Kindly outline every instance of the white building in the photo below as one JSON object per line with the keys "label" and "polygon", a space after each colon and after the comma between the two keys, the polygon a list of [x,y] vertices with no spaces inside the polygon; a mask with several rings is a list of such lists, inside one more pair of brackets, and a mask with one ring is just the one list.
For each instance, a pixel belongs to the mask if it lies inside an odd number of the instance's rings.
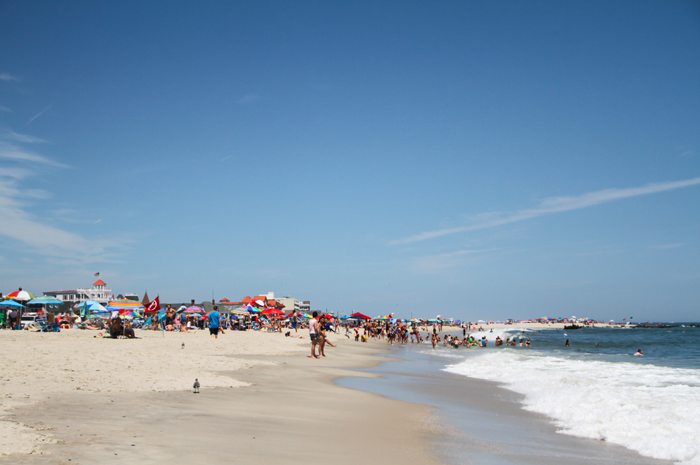
{"label": "white building", "polygon": [[112,293],[111,289],[106,288],[106,283],[100,279],[93,284],[93,288],[79,288],[75,290],[68,290],[44,292],[44,296],[51,296],[65,302],[77,303],[92,300],[104,304],[108,303],[111,299]]}
{"label": "white building", "polygon": [[301,301],[289,296],[278,298],[274,299],[279,303],[284,304],[284,311],[288,314],[293,311],[304,314],[306,313],[310,313],[310,301]]}

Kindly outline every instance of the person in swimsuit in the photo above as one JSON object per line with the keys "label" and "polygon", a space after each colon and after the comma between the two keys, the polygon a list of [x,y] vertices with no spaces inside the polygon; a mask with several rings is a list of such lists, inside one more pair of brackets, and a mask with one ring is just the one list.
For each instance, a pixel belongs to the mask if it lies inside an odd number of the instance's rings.
{"label": "person in swimsuit", "polygon": [[311,341],[311,359],[317,359],[319,358],[316,354],[315,348],[319,343],[318,321],[316,319],[318,312],[314,311],[312,315],[313,317],[309,322],[309,333]]}

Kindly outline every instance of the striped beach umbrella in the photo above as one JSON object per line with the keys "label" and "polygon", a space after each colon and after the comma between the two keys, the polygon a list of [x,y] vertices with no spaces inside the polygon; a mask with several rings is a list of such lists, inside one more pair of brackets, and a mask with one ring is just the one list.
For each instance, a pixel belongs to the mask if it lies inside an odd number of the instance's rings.
{"label": "striped beach umbrella", "polygon": [[109,311],[123,311],[121,310],[130,311],[138,311],[146,308],[139,302],[130,300],[123,299],[125,300],[117,300],[109,302],[106,308]]}
{"label": "striped beach umbrella", "polygon": [[42,297],[37,297],[28,302],[29,305],[59,305],[63,303],[61,300],[51,296],[40,296]]}

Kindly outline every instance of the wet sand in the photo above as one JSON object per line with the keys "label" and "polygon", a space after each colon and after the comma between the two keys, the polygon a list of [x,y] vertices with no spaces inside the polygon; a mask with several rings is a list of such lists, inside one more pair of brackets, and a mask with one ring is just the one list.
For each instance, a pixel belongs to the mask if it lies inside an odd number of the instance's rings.
{"label": "wet sand", "polygon": [[670,465],[675,462],[646,457],[620,446],[601,441],[558,434],[556,427],[548,417],[524,410],[520,403],[523,396],[500,387],[497,383],[462,376],[442,371],[445,364],[454,363],[456,359],[423,354],[419,352],[430,352],[429,345],[409,346],[402,348],[396,345],[393,355],[406,361],[395,361],[363,370],[368,374],[382,377],[361,380],[357,378],[341,378],[337,382],[344,386],[367,390],[399,400],[424,403],[435,407],[431,420],[435,425],[434,447],[445,463],[490,465],[505,464],[532,465],[584,465],[607,464]]}

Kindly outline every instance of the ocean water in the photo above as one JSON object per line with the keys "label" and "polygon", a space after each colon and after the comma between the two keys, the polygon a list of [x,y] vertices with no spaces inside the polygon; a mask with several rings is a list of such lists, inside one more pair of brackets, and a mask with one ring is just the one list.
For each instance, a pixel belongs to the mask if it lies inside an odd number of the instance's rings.
{"label": "ocean water", "polygon": [[[554,330],[530,331],[517,329],[485,333],[491,342],[498,333],[504,339],[508,337],[531,337],[532,347],[494,347],[466,349],[440,348],[433,356],[448,356],[444,370],[458,375],[497,382],[503,387],[523,396],[521,402],[526,410],[546,415],[556,425],[559,433],[621,445],[645,456],[687,464],[700,464],[700,327],[677,326],[672,328],[636,329],[588,328],[574,331]],[[644,356],[632,356],[638,349],[642,349]],[[571,347],[564,347],[568,338]]]}
{"label": "ocean water", "polygon": [[[444,429],[437,449],[449,463],[504,464],[637,464],[700,464],[700,327],[679,327],[659,329],[625,329],[589,328],[574,331],[513,329],[483,333],[490,340],[488,348],[455,348],[440,346],[434,351],[429,344],[394,346],[393,356],[401,359],[366,370],[382,376],[378,378],[345,378],[338,381],[340,385],[374,392],[392,398],[435,406],[436,420]],[[493,347],[495,335],[531,338],[532,347]],[[643,349],[644,357],[632,356],[639,349]],[[568,338],[571,347],[564,347]]]}

